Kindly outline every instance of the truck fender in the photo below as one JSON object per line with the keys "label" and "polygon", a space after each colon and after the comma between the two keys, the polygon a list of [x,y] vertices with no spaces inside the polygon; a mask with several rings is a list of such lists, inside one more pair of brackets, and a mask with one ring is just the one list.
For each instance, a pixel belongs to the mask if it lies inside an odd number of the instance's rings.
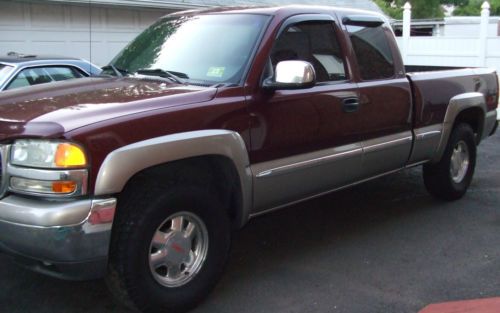
{"label": "truck fender", "polygon": [[[465,93],[455,96],[451,99],[447,108],[443,124],[443,129],[440,141],[434,157],[430,162],[438,162],[443,155],[449,138],[453,129],[454,124],[458,115],[463,111],[467,109],[476,107],[481,109],[485,117],[487,110],[486,102],[482,93],[476,92],[468,92],[470,93]],[[484,117],[479,123],[478,139],[480,139],[482,132],[484,121]]]}
{"label": "truck fender", "polygon": [[225,130],[214,129],[186,132],[163,136],[133,143],[112,151],[105,159],[99,170],[96,181],[94,194],[98,196],[113,194],[121,192],[125,185],[135,174],[149,167],[187,158],[208,155],[220,155],[229,158],[234,164],[239,176],[242,196],[241,221],[235,221],[242,226],[248,218],[252,203],[252,176],[248,154],[243,140],[237,132]]}

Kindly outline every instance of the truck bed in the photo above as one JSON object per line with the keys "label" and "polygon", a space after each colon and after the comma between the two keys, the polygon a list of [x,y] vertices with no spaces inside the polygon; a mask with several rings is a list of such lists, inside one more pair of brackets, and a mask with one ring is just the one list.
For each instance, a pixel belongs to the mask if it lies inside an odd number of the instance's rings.
{"label": "truck bed", "polygon": [[407,73],[426,72],[437,71],[450,70],[463,69],[467,67],[461,67],[441,66],[420,65],[405,65],[405,72]]}

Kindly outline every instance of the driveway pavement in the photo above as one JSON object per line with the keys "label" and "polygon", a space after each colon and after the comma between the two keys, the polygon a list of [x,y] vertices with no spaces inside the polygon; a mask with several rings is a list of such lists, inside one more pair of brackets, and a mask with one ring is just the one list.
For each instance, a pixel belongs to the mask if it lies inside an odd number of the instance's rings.
{"label": "driveway pavement", "polygon": [[[325,312],[368,313],[415,313],[430,303],[500,296],[500,137],[498,133],[480,146],[475,178],[467,195],[460,201],[449,203],[435,200],[426,193],[419,168],[392,175],[343,191],[252,220],[244,229],[235,235],[232,252],[227,271],[215,291],[195,312],[239,313],[254,312],[290,313]],[[112,300],[101,281],[78,283],[61,281],[27,271],[9,263],[4,256],[0,256],[0,311],[12,313],[123,312]]]}

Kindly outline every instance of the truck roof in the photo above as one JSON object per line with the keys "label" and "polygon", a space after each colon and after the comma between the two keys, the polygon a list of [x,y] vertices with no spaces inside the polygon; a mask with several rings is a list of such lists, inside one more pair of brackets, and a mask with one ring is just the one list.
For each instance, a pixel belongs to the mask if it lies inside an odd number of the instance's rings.
{"label": "truck roof", "polygon": [[194,15],[218,13],[243,13],[250,14],[279,15],[311,14],[331,13],[333,11],[338,13],[351,14],[358,14],[380,16],[384,16],[378,12],[365,10],[346,8],[331,6],[305,5],[288,5],[286,6],[230,6],[191,10],[177,12],[166,15],[170,17],[190,15]]}

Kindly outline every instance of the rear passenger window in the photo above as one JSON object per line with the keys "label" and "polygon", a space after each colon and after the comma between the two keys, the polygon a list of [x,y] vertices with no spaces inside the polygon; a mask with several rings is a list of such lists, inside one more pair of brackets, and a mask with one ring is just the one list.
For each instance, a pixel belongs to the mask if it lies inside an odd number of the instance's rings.
{"label": "rear passenger window", "polygon": [[6,89],[13,89],[17,88],[45,83],[51,82],[52,80],[50,76],[48,75],[46,71],[41,68],[29,68],[21,71],[11,82]]}
{"label": "rear passenger window", "polygon": [[333,23],[328,21],[308,21],[291,25],[277,38],[271,54],[271,61],[274,69],[279,61],[298,60],[306,61],[312,64],[315,70],[317,82],[323,82],[341,80],[345,80],[346,78],[344,63],[338,42],[336,37]]}
{"label": "rear passenger window", "polygon": [[45,69],[50,76],[56,81],[60,81],[75,78],[79,78],[84,77],[80,72],[73,68],[67,67],[46,67]]}
{"label": "rear passenger window", "polygon": [[387,37],[382,26],[376,27],[369,27],[348,25],[347,27],[356,56],[363,80],[367,80],[386,79],[394,76],[395,71],[392,52],[389,45]]}

